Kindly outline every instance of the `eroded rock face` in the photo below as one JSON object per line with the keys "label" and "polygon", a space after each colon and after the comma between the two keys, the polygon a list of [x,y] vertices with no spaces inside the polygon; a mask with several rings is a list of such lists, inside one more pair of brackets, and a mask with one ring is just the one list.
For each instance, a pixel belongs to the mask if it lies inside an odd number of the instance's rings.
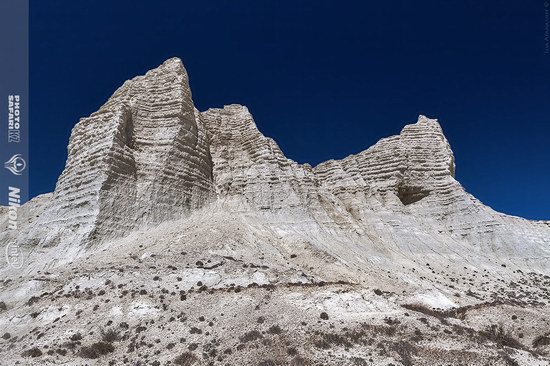
{"label": "eroded rock face", "polygon": [[328,195],[347,211],[376,207],[381,205],[399,208],[416,202],[430,195],[444,194],[454,188],[454,157],[437,121],[421,116],[416,124],[407,125],[399,136],[384,139],[366,151],[339,161],[332,160],[321,164],[313,169],[308,165],[300,165],[286,158],[274,141],[262,135],[257,129],[252,116],[245,106],[232,105],[219,109],[210,109],[202,114],[207,126],[214,163],[215,186],[219,197],[236,197],[247,202],[253,208],[263,210],[276,210],[296,207],[321,210],[321,195]]}
{"label": "eroded rock face", "polygon": [[[437,120],[421,116],[416,123],[405,126],[399,135],[383,139],[369,149],[341,160],[330,160],[312,168],[308,164],[302,165],[286,158],[276,143],[259,132],[247,107],[232,105],[219,109],[210,109],[202,114],[207,128],[214,165],[214,183],[218,199],[225,203],[226,209],[238,212],[252,212],[256,215],[265,217],[274,229],[295,241],[316,239],[321,243],[328,241],[321,232],[332,232],[336,238],[331,245],[321,245],[324,251],[346,258],[352,251],[354,256],[345,259],[353,263],[358,256],[367,261],[374,256],[394,262],[396,253],[389,253],[388,248],[394,245],[403,253],[412,250],[412,255],[446,255],[459,261],[465,256],[476,262],[487,261],[487,254],[496,261],[503,258],[529,262],[537,268],[544,268],[550,237],[548,225],[498,214],[469,195],[455,179],[455,160],[451,149]],[[337,247],[343,239],[358,243],[357,252],[349,250],[349,246]],[[525,230],[530,232],[529,238],[536,238],[532,244],[526,244]]]}
{"label": "eroded rock face", "polygon": [[179,219],[209,203],[229,212],[244,213],[262,220],[274,231],[292,243],[306,242],[324,252],[353,264],[360,257],[366,264],[373,259],[389,265],[412,248],[411,256],[436,253],[460,260],[464,255],[473,257],[471,261],[484,261],[487,255],[496,261],[505,258],[544,269],[550,238],[548,225],[498,214],[469,195],[454,178],[455,166],[453,153],[438,121],[421,115],[416,123],[406,125],[399,135],[386,138],[364,151],[341,160],[331,160],[314,167],[287,159],[276,143],[258,130],[248,108],[238,105],[198,112],[193,104],[186,71],[179,59],[170,59],[156,69],[124,83],[98,111],[80,121],[72,131],[67,162],[53,194],[39,201],[31,220],[23,220],[19,233],[4,232],[0,240],[17,242],[30,248],[62,245],[69,261],[85,247],[127,235],[132,231]]}
{"label": "eroded rock face", "polygon": [[187,73],[179,59],[171,59],[143,76],[128,81],[96,112],[80,121],[72,131],[66,166],[58,181],[51,204],[40,223],[51,230],[46,238],[54,243],[64,236],[73,237],[79,241],[93,243],[122,235],[134,229],[181,217],[194,208],[200,207],[209,197],[212,191],[212,165],[204,126],[191,98]]}

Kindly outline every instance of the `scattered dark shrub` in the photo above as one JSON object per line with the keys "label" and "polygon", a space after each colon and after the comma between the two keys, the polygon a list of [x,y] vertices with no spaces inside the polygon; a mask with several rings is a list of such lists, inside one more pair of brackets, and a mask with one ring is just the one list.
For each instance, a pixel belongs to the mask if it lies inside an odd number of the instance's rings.
{"label": "scattered dark shrub", "polygon": [[242,343],[246,343],[252,341],[254,341],[258,339],[263,338],[262,334],[258,331],[257,330],[253,330],[244,334],[243,336],[239,337],[240,342]]}
{"label": "scattered dark shrub", "polygon": [[401,322],[399,320],[390,318],[385,318],[384,321],[386,324],[391,325],[399,325]]}
{"label": "scattered dark shrub", "polygon": [[400,341],[391,345],[393,346],[390,348],[401,357],[401,363],[405,366],[412,366],[413,364],[412,360],[412,356],[417,354],[416,348],[408,342],[404,341]]}
{"label": "scattered dark shrub", "polygon": [[268,329],[268,333],[273,334],[278,334],[282,333],[282,329],[277,325],[273,325]]}
{"label": "scattered dark shrub", "polygon": [[33,305],[33,304],[38,302],[39,300],[39,298],[35,296],[32,297],[28,300],[26,304],[29,306]]}
{"label": "scattered dark shrub", "polygon": [[329,318],[328,314],[325,312],[323,312],[320,314],[320,318],[323,320],[328,320]]}
{"label": "scattered dark shrub", "polygon": [[23,357],[38,357],[42,356],[42,352],[39,348],[35,347],[22,352],[21,355]]}
{"label": "scattered dark shrub", "polygon": [[520,366],[520,364],[518,362],[505,352],[501,351],[499,354],[506,364],[508,366]]}
{"label": "scattered dark shrub", "polygon": [[532,344],[535,348],[543,346],[550,345],[550,336],[549,338],[550,333],[546,335],[537,336],[533,341]]}
{"label": "scattered dark shrub", "polygon": [[366,366],[368,365],[367,361],[366,361],[362,358],[357,357],[353,357],[352,359],[353,365],[358,366]]}
{"label": "scattered dark shrub", "polygon": [[81,340],[82,340],[83,337],[82,337],[81,333],[76,333],[72,335],[71,334],[70,340],[74,342]]}
{"label": "scattered dark shrub", "polygon": [[258,366],[276,366],[276,364],[273,360],[269,359],[270,360],[265,360],[258,363]]}
{"label": "scattered dark shrub", "polygon": [[290,362],[290,366],[305,366],[310,364],[305,360],[305,359],[300,356],[295,356]]}
{"label": "scattered dark shrub", "polygon": [[334,333],[326,333],[322,335],[322,338],[315,341],[314,344],[317,348],[326,349],[330,349],[333,345],[338,346],[342,346],[346,348],[350,348],[354,345],[346,338],[348,337],[344,334],[342,335]]}
{"label": "scattered dark shrub", "polygon": [[109,343],[115,342],[120,340],[120,336],[118,332],[115,329],[111,328],[107,330],[101,329],[100,333],[101,335],[102,341]]}
{"label": "scattered dark shrub", "polygon": [[97,342],[89,346],[81,348],[78,354],[80,357],[94,359],[98,358],[103,355],[114,352],[114,347],[111,343],[103,342]]}
{"label": "scattered dark shrub", "polygon": [[496,343],[499,348],[505,346],[518,349],[524,349],[523,345],[512,336],[510,332],[506,331],[501,325],[494,325],[494,324],[484,329],[486,330],[478,333],[483,338],[490,340]]}
{"label": "scattered dark shrub", "polygon": [[194,365],[198,362],[198,358],[192,353],[190,352],[186,352],[179,355],[175,360],[174,358],[174,363],[175,365],[184,366],[189,366]]}
{"label": "scattered dark shrub", "polygon": [[298,353],[298,351],[293,347],[289,347],[287,350],[288,355],[293,356],[297,355]]}

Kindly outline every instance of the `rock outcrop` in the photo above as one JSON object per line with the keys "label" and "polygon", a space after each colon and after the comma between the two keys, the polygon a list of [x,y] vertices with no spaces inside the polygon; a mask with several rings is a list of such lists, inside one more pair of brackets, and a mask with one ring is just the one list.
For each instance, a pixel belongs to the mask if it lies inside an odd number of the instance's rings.
{"label": "rock outcrop", "polygon": [[30,237],[44,235],[39,245],[53,245],[66,239],[87,245],[121,236],[135,229],[182,217],[208,200],[212,192],[212,164],[205,129],[200,114],[195,108],[192,100],[186,71],[179,59],[170,59],[156,69],[123,84],[100,109],[89,117],[83,119],[74,127],[69,144],[66,167],[59,179],[50,205],[44,213],[36,232]]}
{"label": "rock outcrop", "polygon": [[218,199],[226,203],[226,209],[238,212],[251,212],[265,217],[272,227],[288,235],[293,232],[299,234],[292,240],[298,241],[322,235],[317,241],[323,243],[326,232],[332,232],[336,239],[331,246],[322,246],[324,250],[339,256],[346,256],[349,245],[337,250],[337,244],[346,238],[358,245],[359,256],[366,260],[379,255],[384,262],[395,260],[395,254],[388,253],[388,248],[394,245],[403,253],[420,257],[436,253],[458,261],[484,262],[490,258],[496,261],[513,260],[533,268],[544,268],[549,254],[550,234],[545,223],[531,222],[497,213],[468,194],[455,179],[455,160],[449,144],[437,120],[421,116],[416,123],[405,126],[399,135],[383,139],[369,149],[341,160],[330,160],[313,168],[307,164],[302,165],[286,158],[276,143],[259,132],[247,107],[231,105],[220,109],[210,109],[202,114],[208,132],[210,148],[214,164],[214,184]]}

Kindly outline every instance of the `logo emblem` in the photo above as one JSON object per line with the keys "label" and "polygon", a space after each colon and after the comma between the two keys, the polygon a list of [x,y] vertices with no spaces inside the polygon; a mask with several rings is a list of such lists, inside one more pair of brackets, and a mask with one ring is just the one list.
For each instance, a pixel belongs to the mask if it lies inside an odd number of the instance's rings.
{"label": "logo emblem", "polygon": [[23,253],[20,247],[18,246],[14,243],[9,243],[6,247],[5,249],[6,259],[9,265],[16,269],[21,269],[23,265]]}
{"label": "logo emblem", "polygon": [[24,170],[25,170],[26,166],[26,162],[21,156],[21,154],[17,154],[13,156],[8,161],[4,163],[5,168],[9,170],[15,175],[21,175]]}

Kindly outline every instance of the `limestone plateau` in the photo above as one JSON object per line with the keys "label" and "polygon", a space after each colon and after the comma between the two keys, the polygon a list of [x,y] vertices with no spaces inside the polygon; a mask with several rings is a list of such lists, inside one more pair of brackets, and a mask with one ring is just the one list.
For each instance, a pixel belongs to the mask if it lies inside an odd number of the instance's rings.
{"label": "limestone plateau", "polygon": [[341,160],[331,160],[314,167],[287,159],[275,141],[261,134],[246,106],[230,105],[201,112],[194,107],[186,71],[180,60],[174,57],[144,75],[125,82],[99,110],[76,124],[71,134],[66,165],[53,193],[38,196],[18,209],[19,229],[8,230],[8,207],[0,208],[1,247],[17,247],[24,264],[17,269],[2,255],[0,293],[0,365],[296,365],[550,365],[550,222],[527,220],[498,213],[468,194],[455,178],[455,158],[438,121],[421,115],[416,123],[405,125],[399,135],[385,138],[364,151]]}

